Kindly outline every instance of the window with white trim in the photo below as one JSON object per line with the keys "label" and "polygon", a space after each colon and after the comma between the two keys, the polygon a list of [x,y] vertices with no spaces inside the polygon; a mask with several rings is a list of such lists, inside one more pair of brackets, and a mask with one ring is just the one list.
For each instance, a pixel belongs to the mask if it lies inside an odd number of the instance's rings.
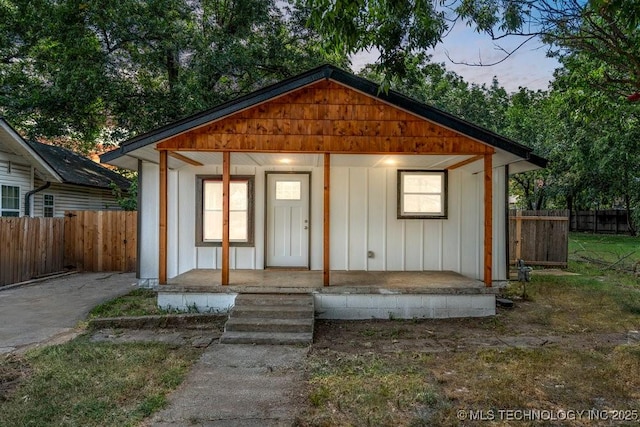
{"label": "window with white trim", "polygon": [[[223,215],[222,176],[197,176],[197,193],[196,230],[197,246],[220,246],[222,241],[223,223],[222,219]],[[231,246],[253,246],[253,222],[254,176],[231,176],[229,200],[230,204],[229,229],[229,238]]]}
{"label": "window with white trim", "polygon": [[54,195],[49,194],[45,194],[43,197],[43,211],[44,217],[53,217],[54,215]]}
{"label": "window with white trim", "polygon": [[447,217],[447,171],[407,170],[398,170],[398,198],[397,215],[398,219],[442,219]]}
{"label": "window with white trim", "polygon": [[18,186],[14,186],[2,185],[0,188],[0,216],[5,217],[19,217],[20,213],[20,189]]}

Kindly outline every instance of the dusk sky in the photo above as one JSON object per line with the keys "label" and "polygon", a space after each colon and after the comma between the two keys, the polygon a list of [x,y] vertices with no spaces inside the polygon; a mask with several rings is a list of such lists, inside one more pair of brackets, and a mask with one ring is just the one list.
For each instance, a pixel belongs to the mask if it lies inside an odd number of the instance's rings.
{"label": "dusk sky", "polygon": [[[447,58],[446,51],[454,62],[477,63],[481,60],[485,64],[494,62],[506,55],[497,49],[494,42],[485,34],[479,34],[470,28],[458,23],[451,33],[446,36],[443,43],[437,45],[436,50],[429,52],[432,56],[432,62],[444,63],[447,69],[455,72],[463,77],[466,81],[481,84],[490,84],[494,75],[498,78],[500,84],[509,92],[517,91],[520,86],[535,90],[539,89],[546,90],[553,77],[553,72],[559,65],[556,59],[546,58],[546,46],[537,40],[531,40],[505,61],[495,66],[484,66],[480,67],[454,64]],[[353,56],[352,61],[354,70],[358,71],[366,64],[377,60],[378,52],[364,52]],[[509,50],[521,43],[525,40],[516,36],[499,42],[502,47]]]}

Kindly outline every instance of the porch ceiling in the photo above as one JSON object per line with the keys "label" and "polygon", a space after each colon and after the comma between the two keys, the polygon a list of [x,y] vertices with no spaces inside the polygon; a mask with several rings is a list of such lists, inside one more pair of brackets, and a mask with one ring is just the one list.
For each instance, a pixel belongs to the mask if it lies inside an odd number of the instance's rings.
{"label": "porch ceiling", "polygon": [[[469,155],[399,155],[333,154],[332,159],[332,167],[383,167],[445,169],[473,157]],[[232,153],[231,161],[233,165],[308,167],[321,167],[323,154],[265,153]],[[158,164],[158,152],[154,147],[148,146],[135,151],[134,156],[129,155],[123,156],[111,163],[121,167],[136,170],[138,159]],[[536,166],[508,152],[498,149],[495,154],[493,163],[494,167],[511,164],[510,173],[517,173],[537,168]],[[178,151],[179,154],[203,165],[222,165],[222,152],[190,151]],[[470,173],[480,173],[483,169],[483,161],[475,161],[460,168]],[[169,169],[177,169],[190,166],[185,160],[169,157]]]}
{"label": "porch ceiling", "polygon": [[[459,155],[341,155],[337,154],[332,156],[332,167],[384,167],[435,168],[442,169],[463,161],[473,156]],[[323,154],[262,153],[232,153],[231,162],[234,165],[264,166],[319,167],[323,165]],[[222,163],[222,154],[210,152],[186,152],[180,152],[180,154],[190,159],[205,165]]]}

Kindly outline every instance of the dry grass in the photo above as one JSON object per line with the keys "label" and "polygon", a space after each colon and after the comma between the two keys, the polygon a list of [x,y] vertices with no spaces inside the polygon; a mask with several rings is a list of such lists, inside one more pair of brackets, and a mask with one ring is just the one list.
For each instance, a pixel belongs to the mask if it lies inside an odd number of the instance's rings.
{"label": "dry grass", "polygon": [[[350,355],[329,350],[313,353],[310,363],[309,397],[311,404],[307,412],[300,419],[300,425],[317,426],[460,426],[458,411],[488,411],[525,409],[557,411],[622,410],[640,412],[640,346],[624,345],[610,348],[572,349],[557,347],[525,349],[513,348],[500,350],[488,349],[465,352],[426,354],[403,352],[379,355],[372,354]],[[584,419],[572,421],[569,425],[601,425]],[[487,425],[505,425],[505,420],[497,419]],[[541,425],[537,421],[518,425]]]}
{"label": "dry grass", "polygon": [[309,363],[314,373],[310,381],[311,392],[309,398],[315,410],[310,412],[305,420],[299,420],[303,424],[326,426],[347,425],[387,426],[408,425],[416,418],[416,414],[429,414],[445,402],[439,395],[433,377],[424,375],[424,364],[433,356],[416,353],[412,354],[404,353],[382,356],[371,353],[360,355],[344,355],[330,350],[314,356]]}
{"label": "dry grass", "polygon": [[[539,275],[534,277],[532,282],[526,285],[527,297],[525,301],[516,299],[517,309],[500,313],[499,320],[507,332],[520,329],[522,325],[527,325],[537,333],[553,333],[622,332],[639,327],[637,314],[640,314],[640,283],[636,286],[629,282],[629,277],[612,273],[606,276],[566,276],[560,277]],[[508,293],[512,298],[522,294],[522,284],[516,282],[512,284]]]}
{"label": "dry grass", "polygon": [[[439,354],[425,367],[435,376],[442,394],[451,405],[440,414],[439,425],[458,425],[457,410],[528,409],[557,411],[578,410],[640,410],[640,347],[636,345],[586,350],[559,348],[487,350],[443,356]],[[591,425],[585,419],[583,425]]]}
{"label": "dry grass", "polygon": [[[484,319],[466,319],[377,322],[330,322],[320,325],[321,334],[310,354],[308,369],[309,406],[298,422],[305,426],[381,426],[536,425],[637,425],[640,420],[640,344],[627,344],[627,331],[640,329],[640,280],[631,274],[572,262],[571,269],[583,275],[558,277],[539,274],[526,287],[526,298],[522,299],[523,286],[515,282],[507,293],[516,300],[516,309],[499,311],[497,316]],[[498,410],[534,410],[557,414],[561,411],[605,410],[610,418],[616,410],[626,410],[626,419],[621,421],[589,419],[587,415],[570,420],[518,421],[504,419]],[[496,337],[521,339],[524,344],[499,348],[482,346],[483,340],[495,342]],[[494,416],[492,420],[470,421],[468,416],[471,410]],[[420,349],[418,342],[446,342],[441,350]],[[526,338],[540,338],[541,344],[527,344]],[[461,421],[459,410],[468,417]]]}

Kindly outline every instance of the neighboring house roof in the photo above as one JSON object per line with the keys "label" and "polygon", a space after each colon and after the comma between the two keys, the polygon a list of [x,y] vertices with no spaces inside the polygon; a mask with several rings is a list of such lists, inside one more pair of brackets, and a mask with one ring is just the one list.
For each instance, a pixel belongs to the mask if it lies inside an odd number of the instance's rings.
{"label": "neighboring house roof", "polygon": [[218,106],[135,137],[122,143],[119,148],[101,155],[101,162],[109,162],[140,148],[169,138],[224,117],[324,79],[335,81],[376,98],[428,120],[487,144],[514,154],[539,167],[546,167],[547,160],[532,153],[532,149],[502,136],[431,106],[417,101],[392,90],[385,92],[380,90],[378,84],[357,76],[331,65],[324,65],[222,104]]}
{"label": "neighboring house roof", "polygon": [[77,154],[72,151],[62,147],[44,144],[33,141],[28,141],[28,143],[61,177],[64,183],[86,186],[101,188],[110,188],[112,182],[122,189],[128,189],[130,185],[129,181],[121,175],[111,170],[104,167],[88,158]]}
{"label": "neighboring house roof", "polygon": [[0,143],[6,146],[11,151],[24,158],[37,169],[45,180],[90,187],[107,189],[111,188],[112,181],[123,190],[129,189],[130,182],[121,175],[95,162],[72,151],[61,147],[39,143],[34,141],[25,141],[4,119],[0,117]]}

